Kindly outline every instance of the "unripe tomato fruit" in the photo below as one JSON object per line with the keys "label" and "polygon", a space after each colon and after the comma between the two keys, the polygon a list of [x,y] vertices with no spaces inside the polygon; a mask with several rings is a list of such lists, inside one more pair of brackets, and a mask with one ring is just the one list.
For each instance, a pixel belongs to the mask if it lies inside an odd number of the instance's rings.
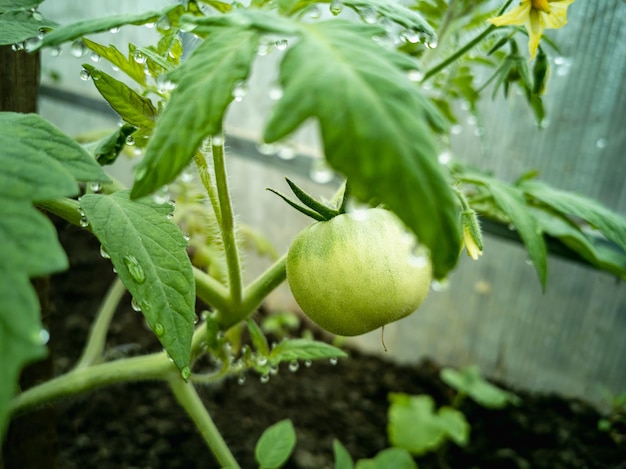
{"label": "unripe tomato fruit", "polygon": [[408,235],[399,219],[392,212],[379,208],[375,208],[336,216],[328,221],[316,222],[297,235],[289,249],[286,266],[287,278],[291,290],[297,302],[305,314],[322,328],[337,335],[352,336],[368,332],[409,315],[419,307],[426,297],[430,287],[432,271],[430,260],[426,258],[416,258],[414,253],[415,241]]}

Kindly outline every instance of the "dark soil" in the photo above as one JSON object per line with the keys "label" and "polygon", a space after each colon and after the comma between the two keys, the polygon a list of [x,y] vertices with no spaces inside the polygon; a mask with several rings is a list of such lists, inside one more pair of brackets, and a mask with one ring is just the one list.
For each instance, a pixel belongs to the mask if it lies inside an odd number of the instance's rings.
{"label": "dark soil", "polygon": [[[200,393],[242,468],[256,468],[253,456],[255,442],[266,427],[282,419],[292,418],[298,437],[296,449],[286,468],[332,468],[332,439],[339,439],[356,459],[371,457],[389,445],[386,436],[387,396],[389,392],[428,393],[441,405],[452,402],[454,393],[440,381],[436,363],[424,362],[417,366],[401,366],[352,351],[351,358],[341,360],[334,366],[327,362],[316,362],[309,368],[302,366],[295,374],[284,368],[265,385],[252,374],[242,386],[233,380],[214,387],[201,388]],[[107,468],[213,468],[218,466],[188,418],[175,401],[166,385],[158,381],[114,386],[57,403],[59,466],[64,469]],[[522,399],[521,405],[503,410],[486,410],[468,401],[462,408],[472,426],[470,445],[463,449],[451,444],[436,454],[418,459],[419,468],[626,468],[626,446],[617,446],[608,435],[597,430],[598,413],[582,402],[514,390]],[[114,276],[110,263],[99,256],[97,240],[75,228],[62,225],[60,235],[70,258],[71,271],[52,277],[51,345],[57,374],[68,370],[79,356],[95,311]],[[144,325],[141,315],[131,310],[129,301],[124,301],[116,315],[109,336],[110,357],[159,350],[158,343]]]}

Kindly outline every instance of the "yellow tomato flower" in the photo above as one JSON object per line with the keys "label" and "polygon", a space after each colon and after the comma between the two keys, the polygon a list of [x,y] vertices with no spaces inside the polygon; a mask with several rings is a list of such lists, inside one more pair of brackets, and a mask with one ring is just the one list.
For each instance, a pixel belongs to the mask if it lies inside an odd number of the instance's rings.
{"label": "yellow tomato flower", "polygon": [[513,25],[524,25],[528,32],[529,37],[529,41],[528,45],[531,59],[535,57],[541,36],[542,36],[544,29],[559,29],[567,23],[566,13],[568,6],[575,0],[521,0],[520,4],[507,13],[497,17],[487,20],[496,26]]}

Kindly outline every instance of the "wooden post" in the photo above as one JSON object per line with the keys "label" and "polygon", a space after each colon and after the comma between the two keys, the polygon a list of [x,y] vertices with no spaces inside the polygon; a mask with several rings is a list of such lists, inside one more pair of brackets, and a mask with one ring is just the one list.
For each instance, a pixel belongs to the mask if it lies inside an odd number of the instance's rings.
{"label": "wooden post", "polygon": [[[0,469],[41,469],[56,468],[58,464],[58,444],[56,432],[56,410],[52,407],[46,407],[15,419],[10,423],[0,457]],[[0,111],[8,111],[26,113],[36,112],[39,86],[40,59],[39,54],[29,54],[23,51],[14,52],[10,46],[0,46]],[[53,366],[52,355],[50,352],[46,360],[32,364],[23,370],[20,380],[20,386],[23,390],[53,377]],[[49,297],[49,278],[45,277],[32,280],[40,302],[43,325],[47,324],[50,312]]]}

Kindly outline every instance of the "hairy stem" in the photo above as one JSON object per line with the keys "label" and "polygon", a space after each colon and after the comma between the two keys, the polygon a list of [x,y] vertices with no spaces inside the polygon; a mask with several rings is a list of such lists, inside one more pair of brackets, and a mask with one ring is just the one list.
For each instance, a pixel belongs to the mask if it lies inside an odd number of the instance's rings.
{"label": "hairy stem", "polygon": [[26,411],[57,399],[79,394],[107,385],[123,382],[162,379],[168,379],[171,374],[180,374],[177,369],[164,352],[144,356],[121,359],[74,370],[51,380],[31,388],[16,396],[10,404],[10,412],[15,414]]}
{"label": "hairy stem", "polygon": [[219,140],[213,136],[212,150],[214,165],[214,169],[220,208],[221,218],[221,231],[225,252],[228,271],[230,295],[232,303],[236,305],[240,304],[242,297],[242,282],[241,261],[236,240],[235,226],[233,212],[227,178],[225,162],[223,135],[219,134]]}
{"label": "hairy stem", "polygon": [[217,221],[220,226],[221,224],[221,212],[215,186],[212,181],[211,176],[205,155],[203,152],[197,151],[194,155],[194,159],[200,179],[207,193]]}
{"label": "hairy stem", "polygon": [[[459,49],[454,52],[453,54],[442,61],[425,72],[424,77],[422,81],[425,81],[444,69],[465,54],[489,35],[497,28],[495,25],[490,25],[477,36]],[[513,0],[507,0],[505,4],[500,9],[496,15],[497,16],[501,15]]]}
{"label": "hairy stem", "polygon": [[197,393],[195,387],[190,383],[185,383],[179,376],[170,378],[169,384],[178,402],[185,410],[199,430],[201,435],[215,456],[221,467],[232,469],[239,469],[240,467],[231,452]]}
{"label": "hairy stem", "polygon": [[75,368],[77,369],[84,368],[98,361],[102,358],[109,326],[118,305],[126,291],[125,286],[117,276],[108,291],[92,326],[86,345],[80,358]]}

